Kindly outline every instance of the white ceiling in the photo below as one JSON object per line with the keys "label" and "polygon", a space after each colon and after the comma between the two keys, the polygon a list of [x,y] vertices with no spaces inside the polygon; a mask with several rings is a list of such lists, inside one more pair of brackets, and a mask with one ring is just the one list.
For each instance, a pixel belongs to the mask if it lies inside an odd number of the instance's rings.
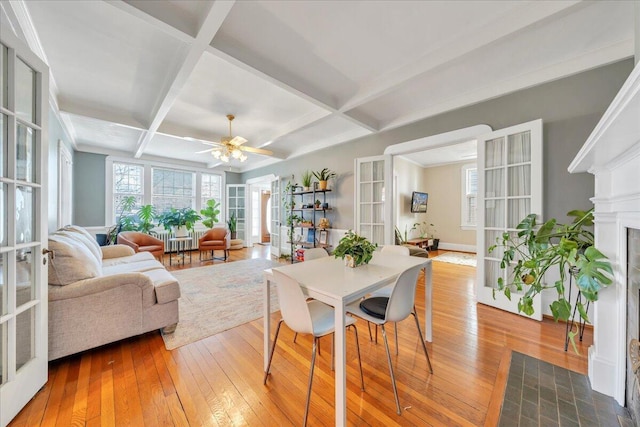
{"label": "white ceiling", "polygon": [[[247,163],[232,163],[236,171],[245,171],[369,134],[405,125],[447,111],[629,57],[633,54],[633,2],[537,1],[272,1],[136,0],[103,2],[95,0],[47,1],[28,0],[0,3],[9,20],[51,68],[53,97],[77,150],[178,160],[202,167],[218,166],[212,155],[195,153],[208,147],[193,139],[216,141],[229,133],[225,114],[236,114],[232,132],[249,140],[248,145],[275,151],[275,159],[251,154]],[[427,158],[440,158],[443,163],[468,159],[468,148],[431,153]]]}

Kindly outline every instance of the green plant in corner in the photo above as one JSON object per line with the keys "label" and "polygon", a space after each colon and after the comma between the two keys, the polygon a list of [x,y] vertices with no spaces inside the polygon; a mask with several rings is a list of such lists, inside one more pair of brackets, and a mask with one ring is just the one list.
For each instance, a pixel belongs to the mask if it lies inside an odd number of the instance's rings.
{"label": "green plant in corner", "polygon": [[156,216],[156,212],[153,205],[148,204],[141,206],[137,212],[138,223],[137,226],[137,230],[147,234],[154,234],[153,230],[154,226],[154,220]]}
{"label": "green plant in corner", "polygon": [[370,242],[366,238],[355,233],[350,229],[343,238],[339,242],[333,253],[336,259],[339,257],[343,259],[347,256],[351,256],[354,261],[354,266],[358,266],[362,264],[368,264],[372,257],[377,245]]}
{"label": "green plant in corner", "polygon": [[126,196],[119,201],[118,208],[118,212],[116,215],[116,224],[107,230],[107,242],[110,244],[116,244],[117,234],[123,231],[136,231],[136,219],[132,211],[136,203],[136,196]]}
{"label": "green plant in corner", "polygon": [[[577,297],[574,307],[565,294],[565,282],[568,274],[573,275],[581,295],[589,302],[597,301],[600,290],[612,283],[613,270],[609,261],[594,245],[594,234],[586,227],[593,226],[593,209],[586,211],[574,210],[566,214],[575,219],[568,225],[557,223],[556,219],[550,219],[538,227],[535,214],[530,214],[516,226],[517,233],[504,232],[489,249],[490,254],[497,248],[502,249],[501,269],[512,269],[508,284],[502,278],[498,278],[498,288],[494,290],[494,299],[496,291],[503,292],[509,300],[513,291],[524,292],[518,302],[518,310],[528,315],[534,314],[533,301],[534,297],[546,289],[555,289],[558,297],[551,303],[550,308],[555,320],[568,321],[576,311],[585,322],[589,322],[586,309],[581,299]],[[545,273],[553,268],[558,268],[560,279],[552,284],[545,283]],[[572,330],[567,334],[576,354],[577,350],[574,339],[577,333]]]}
{"label": "green plant in corner", "polygon": [[235,212],[232,212],[229,219],[227,221],[227,225],[229,229],[231,236],[232,240],[233,239],[237,238],[235,237],[237,232],[237,218]]}
{"label": "green plant in corner", "polygon": [[206,203],[206,207],[200,210],[200,213],[204,218],[202,222],[205,227],[209,228],[213,228],[215,224],[219,222],[218,216],[221,212],[219,208],[221,204],[214,199],[209,199]]}

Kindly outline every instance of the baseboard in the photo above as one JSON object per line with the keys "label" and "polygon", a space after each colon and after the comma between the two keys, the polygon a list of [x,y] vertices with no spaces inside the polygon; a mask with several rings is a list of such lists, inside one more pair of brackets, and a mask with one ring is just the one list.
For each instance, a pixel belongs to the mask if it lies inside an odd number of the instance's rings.
{"label": "baseboard", "polygon": [[443,243],[441,240],[438,246],[438,249],[455,251],[464,252],[476,253],[476,246],[474,245],[467,245],[451,243]]}

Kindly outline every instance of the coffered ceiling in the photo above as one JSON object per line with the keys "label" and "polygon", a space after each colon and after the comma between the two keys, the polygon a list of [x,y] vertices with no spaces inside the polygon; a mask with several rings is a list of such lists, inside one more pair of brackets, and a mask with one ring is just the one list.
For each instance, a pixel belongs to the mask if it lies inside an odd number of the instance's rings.
{"label": "coffered ceiling", "polygon": [[2,1],[0,5],[14,28],[51,67],[53,98],[77,150],[141,158],[165,158],[213,168],[220,164],[209,154],[195,154],[208,147],[197,140],[218,141],[229,132],[226,114],[234,114],[233,133],[248,139],[247,146],[267,148],[275,153],[274,159],[251,154],[245,163],[231,162],[236,171],[249,170],[380,131],[403,126],[440,113],[626,58],[633,54],[633,5],[631,1],[253,1],[156,0],[101,1],[97,0],[45,1]]}

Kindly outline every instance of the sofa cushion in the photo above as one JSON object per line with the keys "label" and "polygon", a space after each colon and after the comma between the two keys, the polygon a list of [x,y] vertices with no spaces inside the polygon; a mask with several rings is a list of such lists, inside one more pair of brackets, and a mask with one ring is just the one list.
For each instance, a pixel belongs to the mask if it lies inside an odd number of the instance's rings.
{"label": "sofa cushion", "polygon": [[150,260],[142,260],[142,261],[126,263],[110,265],[109,266],[103,265],[102,270],[103,275],[115,275],[125,273],[145,272],[146,271],[158,269],[164,269],[164,267],[161,263],[154,259]]}
{"label": "sofa cushion", "polygon": [[180,297],[180,290],[178,282],[174,276],[164,269],[156,269],[158,270],[145,271],[143,274],[149,277],[154,283],[156,299],[159,304],[164,304],[176,300]]}
{"label": "sofa cushion", "polygon": [[75,225],[67,225],[61,230],[74,232],[83,235],[87,239],[89,244],[93,247],[101,258],[101,248],[94,236],[90,234],[87,230],[82,227]]}
{"label": "sofa cushion", "polygon": [[102,264],[103,268],[110,267],[116,265],[135,263],[143,261],[151,261],[155,260],[154,256],[147,252],[142,252],[134,253],[132,249],[128,246],[122,245],[115,245],[126,248],[131,251],[129,255],[119,257],[111,258],[106,258],[102,260]]}
{"label": "sofa cushion", "polygon": [[53,251],[53,255],[49,262],[49,284],[63,286],[77,281],[95,277],[102,275],[102,270],[101,265],[85,244],[79,241],[63,235],[54,233],[49,236],[48,249]]}
{"label": "sofa cushion", "polygon": [[62,229],[54,233],[58,235],[66,236],[83,244],[96,259],[100,264],[102,260],[102,253],[99,247],[92,244],[92,238],[88,237],[81,233],[72,230]]}

